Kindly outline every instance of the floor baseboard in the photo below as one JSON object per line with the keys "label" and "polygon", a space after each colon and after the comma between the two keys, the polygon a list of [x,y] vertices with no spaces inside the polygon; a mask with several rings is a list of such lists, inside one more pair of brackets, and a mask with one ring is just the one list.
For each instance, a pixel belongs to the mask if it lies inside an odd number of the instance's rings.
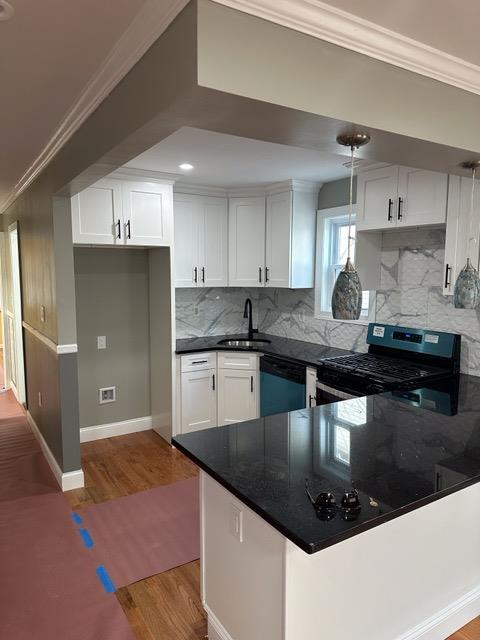
{"label": "floor baseboard", "polygon": [[436,640],[445,639],[467,624],[480,614],[480,586],[472,590],[437,613],[433,616],[396,639],[397,640]]}
{"label": "floor baseboard", "polygon": [[110,423],[83,427],[80,430],[80,442],[83,443],[103,439],[152,429],[153,421],[151,416],[146,416],[142,417]]}
{"label": "floor baseboard", "polygon": [[40,445],[42,452],[54,475],[62,491],[66,491],[84,487],[84,474],[82,469],[66,472],[62,471],[57,461],[45,440],[35,421],[29,411],[26,412],[27,420],[31,428],[33,433]]}

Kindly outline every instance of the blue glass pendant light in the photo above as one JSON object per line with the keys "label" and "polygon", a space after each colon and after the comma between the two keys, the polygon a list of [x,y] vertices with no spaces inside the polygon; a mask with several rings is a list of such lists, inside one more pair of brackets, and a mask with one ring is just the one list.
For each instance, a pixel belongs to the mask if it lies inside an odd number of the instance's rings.
{"label": "blue glass pendant light", "polygon": [[359,276],[351,259],[351,227],[353,208],[353,185],[354,163],[354,150],[368,143],[370,139],[369,135],[365,133],[354,133],[352,134],[342,134],[337,137],[337,143],[351,148],[350,186],[349,207],[348,241],[347,258],[344,268],[339,274],[335,283],[332,295],[332,314],[334,319],[353,320],[358,320],[361,314],[362,300],[362,288]]}
{"label": "blue glass pendant light", "polygon": [[[480,281],[477,269],[471,264],[469,256],[467,257],[466,264],[459,274],[455,283],[454,292],[454,307],[458,309],[476,309],[480,303]],[[476,172],[480,165],[480,161],[464,162],[462,166],[472,171],[471,205],[470,212],[471,220],[474,213],[474,202],[475,180]],[[476,238],[470,238],[468,249],[472,241],[476,242]]]}

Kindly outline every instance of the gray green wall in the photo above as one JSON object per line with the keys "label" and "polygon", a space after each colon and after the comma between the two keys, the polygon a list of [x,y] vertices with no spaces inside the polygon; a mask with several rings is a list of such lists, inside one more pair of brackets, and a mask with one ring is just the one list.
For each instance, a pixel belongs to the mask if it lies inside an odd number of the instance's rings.
{"label": "gray green wall", "polygon": [[[84,427],[131,419],[150,415],[149,303],[149,267],[147,250],[123,249],[79,248],[74,249],[77,324],[80,426]],[[116,385],[117,400],[113,403],[100,405],[98,401],[98,388]],[[97,350],[97,336],[107,336],[107,349]]]}
{"label": "gray green wall", "polygon": [[[348,178],[323,184],[319,192],[318,203],[318,209],[325,209],[340,206],[348,205],[349,201],[349,189],[350,179]],[[356,193],[357,177],[354,175],[353,196],[353,202],[356,203]]]}

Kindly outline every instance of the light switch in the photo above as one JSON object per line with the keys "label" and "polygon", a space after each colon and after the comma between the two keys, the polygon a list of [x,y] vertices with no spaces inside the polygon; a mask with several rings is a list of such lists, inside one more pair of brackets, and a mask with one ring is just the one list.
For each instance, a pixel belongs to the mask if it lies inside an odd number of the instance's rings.
{"label": "light switch", "polygon": [[236,539],[241,543],[243,542],[243,512],[239,508],[234,505],[230,505],[230,530]]}
{"label": "light switch", "polygon": [[106,336],[97,336],[97,350],[106,349]]}

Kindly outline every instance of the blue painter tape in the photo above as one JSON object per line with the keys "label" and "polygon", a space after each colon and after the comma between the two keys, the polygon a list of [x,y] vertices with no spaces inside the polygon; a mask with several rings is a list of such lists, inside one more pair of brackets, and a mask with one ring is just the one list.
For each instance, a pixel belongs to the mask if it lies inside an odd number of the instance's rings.
{"label": "blue painter tape", "polygon": [[72,518],[75,523],[77,524],[81,524],[83,523],[83,519],[82,518],[78,513],[74,512],[72,514]]}
{"label": "blue painter tape", "polygon": [[113,582],[106,569],[102,564],[95,570],[104,588],[107,593],[113,593],[117,590]]}
{"label": "blue painter tape", "polygon": [[84,528],[80,528],[79,531],[87,548],[91,548],[95,545],[94,544],[93,540],[88,530]]}

